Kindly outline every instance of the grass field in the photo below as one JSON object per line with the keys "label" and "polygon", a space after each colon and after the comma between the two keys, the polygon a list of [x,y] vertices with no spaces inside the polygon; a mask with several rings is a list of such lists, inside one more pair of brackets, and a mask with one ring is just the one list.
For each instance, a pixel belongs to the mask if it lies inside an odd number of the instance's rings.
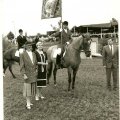
{"label": "grass field", "polygon": [[50,85],[45,88],[42,89],[42,93],[46,98],[45,100],[35,101],[33,97],[31,102],[35,105],[33,105],[31,110],[28,110],[25,108],[26,102],[22,94],[23,84],[23,80],[19,70],[19,66],[20,65],[16,64],[13,66],[13,70],[17,78],[14,80],[8,70],[6,72],[6,76],[4,79],[4,120],[119,120],[119,94],[118,90],[116,91],[108,91],[106,88],[106,81],[105,70],[102,65],[102,59],[95,58],[91,60],[82,60],[76,79],[75,90],[70,92],[67,91],[68,86],[67,75],[67,71],[66,69],[60,70],[58,71],[57,78],[57,86],[55,87],[53,83],[53,80],[50,81]]}

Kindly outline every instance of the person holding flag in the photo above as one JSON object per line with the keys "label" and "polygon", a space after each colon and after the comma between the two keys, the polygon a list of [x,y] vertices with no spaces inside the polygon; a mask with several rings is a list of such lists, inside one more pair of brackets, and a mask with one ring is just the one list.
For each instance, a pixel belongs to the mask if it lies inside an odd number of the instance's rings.
{"label": "person holding flag", "polygon": [[66,46],[70,44],[72,40],[71,35],[71,33],[68,27],[68,21],[64,21],[62,24],[62,30],[57,31],[57,32],[52,34],[51,37],[59,37],[60,39],[58,40],[60,40],[58,44],[58,48],[61,48],[61,54],[59,55],[57,55],[56,61],[57,65],[57,68],[62,68],[62,64],[61,63],[63,60],[63,54],[65,51]]}

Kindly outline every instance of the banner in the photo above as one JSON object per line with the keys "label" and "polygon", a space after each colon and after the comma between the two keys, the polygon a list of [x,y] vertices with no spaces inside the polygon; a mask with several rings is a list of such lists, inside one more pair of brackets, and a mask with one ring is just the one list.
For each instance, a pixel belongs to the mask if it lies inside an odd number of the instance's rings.
{"label": "banner", "polygon": [[41,19],[47,19],[52,18],[61,17],[61,0],[43,0],[42,7],[42,14]]}

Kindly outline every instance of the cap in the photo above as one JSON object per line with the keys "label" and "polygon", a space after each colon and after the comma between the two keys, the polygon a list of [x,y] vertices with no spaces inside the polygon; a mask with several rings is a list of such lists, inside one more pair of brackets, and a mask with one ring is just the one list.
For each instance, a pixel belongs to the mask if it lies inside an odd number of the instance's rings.
{"label": "cap", "polygon": [[69,22],[65,21],[64,20],[63,25],[68,25],[68,23]]}
{"label": "cap", "polygon": [[19,29],[19,33],[22,32],[24,31],[21,29]]}

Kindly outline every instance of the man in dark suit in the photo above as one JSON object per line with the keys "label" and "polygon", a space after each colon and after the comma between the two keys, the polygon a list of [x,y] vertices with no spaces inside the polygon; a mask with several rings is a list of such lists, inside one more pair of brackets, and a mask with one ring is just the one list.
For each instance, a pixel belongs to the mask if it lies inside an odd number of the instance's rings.
{"label": "man in dark suit", "polygon": [[24,48],[24,46],[26,42],[27,41],[25,36],[23,36],[23,30],[21,29],[20,28],[19,33],[20,34],[17,38],[18,46],[18,50],[22,48]]}
{"label": "man in dark suit", "polygon": [[71,33],[68,27],[68,22],[66,21],[64,21],[62,25],[62,30],[58,31],[57,32],[52,34],[51,36],[55,37],[59,37],[60,38],[59,43],[59,44],[65,46],[63,45],[69,44],[70,41],[71,43]]}
{"label": "man in dark suit", "polygon": [[117,82],[118,74],[117,76],[118,70],[118,46],[113,44],[113,41],[110,37],[108,40],[108,45],[104,46],[103,49],[103,65],[106,69],[107,84],[107,87],[110,91],[111,89],[111,72],[113,76],[113,90],[116,90],[117,86]]}
{"label": "man in dark suit", "polygon": [[61,57],[63,57],[63,54],[65,50],[65,46],[70,44],[72,40],[71,35],[71,33],[68,27],[68,22],[66,21],[64,21],[62,25],[62,30],[59,31],[51,35],[51,36],[55,37],[59,37],[60,38],[59,41],[58,45],[62,50],[61,51],[61,55],[57,55],[56,62],[59,68],[61,65]]}

